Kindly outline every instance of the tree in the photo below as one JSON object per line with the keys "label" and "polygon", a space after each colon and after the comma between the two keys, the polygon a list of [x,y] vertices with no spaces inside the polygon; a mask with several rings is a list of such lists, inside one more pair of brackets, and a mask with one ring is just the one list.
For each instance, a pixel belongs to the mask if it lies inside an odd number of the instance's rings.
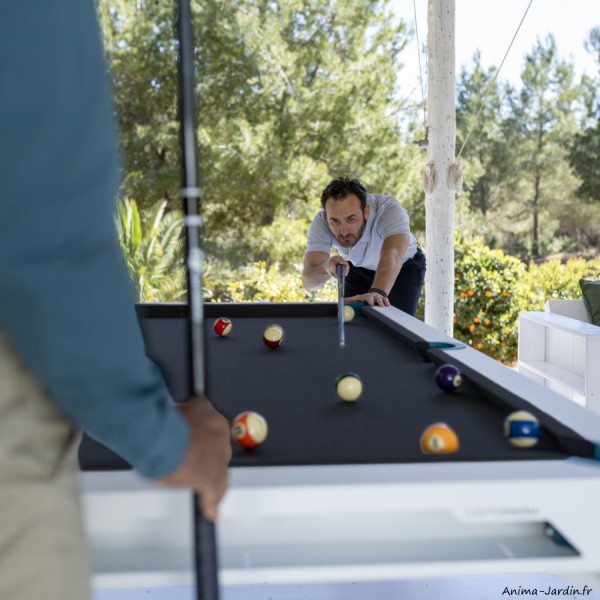
{"label": "tree", "polygon": [[[587,78],[583,81],[587,91],[586,102],[587,111],[586,116],[590,123],[575,138],[569,156],[571,165],[581,180],[581,184],[578,189],[579,197],[584,200],[600,201],[600,170],[598,166],[600,162],[600,98],[598,90],[600,83],[600,74],[593,78]],[[586,44],[588,51],[595,53],[598,66],[600,71],[600,27],[596,27],[591,31]]]}
{"label": "tree", "polygon": [[543,41],[538,40],[531,53],[526,56],[521,76],[522,88],[509,96],[511,113],[504,123],[505,136],[511,151],[513,166],[519,172],[519,181],[513,190],[515,198],[513,217],[517,224],[527,222],[531,235],[530,253],[534,257],[540,256],[545,240],[540,240],[541,220],[548,221],[545,231],[555,231],[558,223],[552,223],[552,218],[556,219],[562,203],[572,196],[577,182],[567,162],[567,150],[570,140],[577,129],[575,110],[578,101],[581,97],[581,89],[575,85],[572,65],[559,58],[554,37],[550,35]]}
{"label": "tree", "polygon": [[[406,26],[392,18],[388,0],[245,0],[209,0],[193,3],[195,21],[201,185],[204,191],[202,211],[206,222],[205,242],[209,255],[242,264],[258,260],[278,260],[288,265],[302,253],[307,225],[318,207],[318,194],[331,177],[342,173],[362,177],[373,191],[394,193],[413,215],[413,224],[418,229],[423,223],[417,150],[403,141],[401,125],[406,107],[397,90],[397,73],[401,67],[399,57],[407,41]],[[175,76],[176,46],[173,41],[173,14],[170,4],[149,1],[99,0],[106,46],[112,70],[123,146],[125,177],[123,193],[147,207],[162,198],[177,207],[179,182]],[[280,242],[275,249],[271,241],[279,238]]]}
{"label": "tree", "polygon": [[465,172],[469,173],[463,192],[468,196],[470,210],[479,212],[485,218],[489,212],[497,209],[501,199],[496,192],[497,185],[507,175],[510,153],[507,148],[502,134],[503,96],[499,82],[492,82],[496,70],[493,66],[486,71],[482,66],[479,50],[473,57],[473,65],[471,73],[463,68],[460,74],[457,90],[457,151],[465,144],[461,157],[465,162]]}
{"label": "tree", "polygon": [[[397,101],[396,76],[398,56],[406,41],[405,25],[394,26],[383,0],[362,0],[355,2],[262,1],[242,3],[206,3],[200,8],[196,22],[200,44],[200,139],[205,162],[214,167],[204,170],[205,208],[213,232],[226,229],[229,239],[210,237],[211,249],[215,255],[227,254],[243,263],[248,256],[269,260],[272,256],[272,236],[264,236],[264,228],[272,228],[278,233],[297,231],[300,236],[284,236],[291,243],[286,252],[278,251],[278,259],[288,263],[302,254],[308,222],[317,209],[319,193],[331,176],[344,173],[362,177],[372,189],[406,195],[406,179],[416,187],[417,177],[406,177],[415,151],[403,149],[397,113],[403,106]],[[227,27],[214,28],[218,20]]]}
{"label": "tree", "polygon": [[105,46],[113,88],[116,113],[122,151],[122,175],[121,197],[136,199],[142,210],[149,209],[158,201],[167,200],[169,208],[180,208],[178,195],[179,181],[179,127],[177,117],[177,49],[174,37],[174,4],[170,2],[154,2],[147,0],[98,0],[98,6]]}

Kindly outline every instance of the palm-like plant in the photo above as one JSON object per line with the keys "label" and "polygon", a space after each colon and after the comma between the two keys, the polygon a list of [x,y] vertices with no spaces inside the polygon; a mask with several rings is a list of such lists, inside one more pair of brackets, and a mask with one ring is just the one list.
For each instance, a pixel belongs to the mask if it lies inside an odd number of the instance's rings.
{"label": "palm-like plant", "polygon": [[183,253],[184,241],[181,234],[183,218],[181,212],[177,211],[166,212],[167,201],[159,201],[154,205],[149,213],[142,219],[135,199],[125,199],[119,203],[116,217],[117,235],[125,260],[128,272],[140,302],[184,301],[186,294],[186,280]]}

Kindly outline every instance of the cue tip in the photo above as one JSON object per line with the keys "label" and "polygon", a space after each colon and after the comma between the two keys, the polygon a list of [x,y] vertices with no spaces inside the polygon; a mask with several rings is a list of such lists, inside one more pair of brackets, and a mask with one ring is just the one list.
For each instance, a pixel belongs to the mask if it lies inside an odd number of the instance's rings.
{"label": "cue tip", "polygon": [[340,342],[339,345],[340,350],[343,350],[345,348],[345,344],[344,342]]}

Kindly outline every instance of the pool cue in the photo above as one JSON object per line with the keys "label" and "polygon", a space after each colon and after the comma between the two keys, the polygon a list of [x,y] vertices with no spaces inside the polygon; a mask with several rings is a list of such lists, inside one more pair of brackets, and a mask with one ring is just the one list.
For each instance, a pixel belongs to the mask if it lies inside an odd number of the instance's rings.
{"label": "pool cue", "polygon": [[[197,144],[194,94],[195,90],[193,57],[194,45],[190,0],[178,0],[177,29],[179,48],[179,59],[178,63],[180,132],[182,159],[182,185],[181,194],[184,210],[184,227],[186,242],[186,255],[188,298],[188,325],[190,360],[189,368],[190,388],[196,396],[206,395],[207,381],[204,336],[204,318],[202,284],[204,257],[200,244],[200,236],[203,223],[199,210],[202,193],[198,183]],[[194,537],[194,559],[196,579],[196,600],[218,600],[219,596],[215,524],[203,516],[199,495],[193,494]]]}
{"label": "pool cue", "polygon": [[345,282],[344,265],[339,264],[336,266],[338,287],[338,331],[339,347],[342,351],[345,347],[345,331],[344,308],[344,294]]}

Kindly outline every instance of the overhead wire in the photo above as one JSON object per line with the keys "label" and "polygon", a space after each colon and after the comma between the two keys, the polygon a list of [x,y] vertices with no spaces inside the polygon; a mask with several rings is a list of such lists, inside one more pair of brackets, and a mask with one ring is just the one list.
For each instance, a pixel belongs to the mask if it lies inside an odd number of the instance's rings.
{"label": "overhead wire", "polygon": [[416,8],[416,0],[413,0],[413,12],[415,24],[415,32],[416,36],[417,48],[419,71],[419,75],[421,94],[422,99],[423,117],[423,122],[425,135],[425,139],[427,139],[427,125],[426,106],[423,81],[421,61],[421,50],[419,38],[418,27],[418,22]]}
{"label": "overhead wire", "polygon": [[[487,85],[483,92],[481,104],[475,118],[475,122],[476,124],[485,103],[485,98],[491,87],[495,82],[510,51],[515,40],[534,0],[530,0],[528,5],[507,49],[501,62],[492,79],[488,81]],[[456,157],[456,163],[459,160],[469,138],[475,127],[474,124],[469,130]]]}

